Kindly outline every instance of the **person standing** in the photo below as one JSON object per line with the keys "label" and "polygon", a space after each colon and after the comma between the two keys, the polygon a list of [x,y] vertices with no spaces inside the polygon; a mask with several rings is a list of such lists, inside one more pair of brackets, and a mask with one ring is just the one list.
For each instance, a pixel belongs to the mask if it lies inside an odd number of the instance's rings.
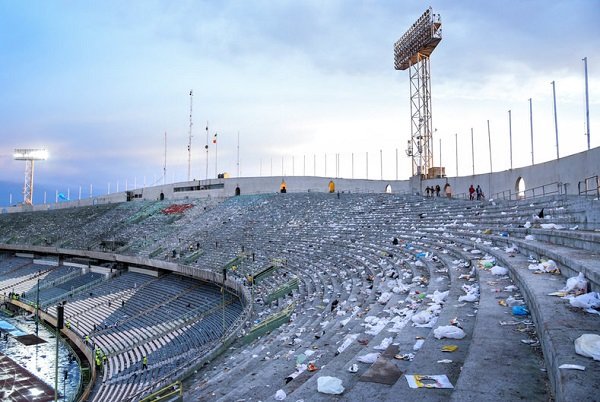
{"label": "person standing", "polygon": [[437,184],[435,188],[436,196],[439,197],[440,195],[440,193],[441,189],[439,184]]}
{"label": "person standing", "polygon": [[476,189],[476,194],[477,200],[481,200],[482,190],[479,184]]}
{"label": "person standing", "polygon": [[473,184],[471,184],[469,188],[469,198],[470,200],[474,200],[475,187],[474,189]]}

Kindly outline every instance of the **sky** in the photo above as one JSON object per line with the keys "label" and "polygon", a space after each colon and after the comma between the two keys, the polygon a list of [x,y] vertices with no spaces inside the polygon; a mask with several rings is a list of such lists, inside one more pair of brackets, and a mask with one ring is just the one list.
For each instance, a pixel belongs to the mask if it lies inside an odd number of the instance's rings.
{"label": "sky", "polygon": [[[238,175],[238,132],[240,176],[309,175],[364,178],[407,179],[411,174],[411,160],[403,153],[410,136],[409,72],[393,69],[393,44],[429,6],[442,16],[443,39],[430,58],[434,165],[444,165],[449,176],[457,175],[462,176],[490,172],[490,156],[487,127],[489,119],[493,171],[509,169],[508,109],[512,113],[513,168],[531,164],[529,102],[532,98],[535,164],[557,158],[551,81],[555,81],[560,157],[587,150],[583,58],[588,57],[591,147],[600,147],[600,30],[595,28],[600,17],[599,0],[481,1],[476,0],[402,1],[351,0],[143,1],[0,1],[0,205],[20,202],[25,163],[13,160],[14,148],[48,148],[49,160],[36,162],[34,203],[40,203],[45,191],[54,200],[56,190],[73,198],[89,196],[90,184],[94,195],[162,183],[166,132],[167,182],[187,180],[190,107],[192,101],[192,142],[191,179],[212,179],[221,172]],[[209,132],[208,165],[205,150],[207,121]],[[473,131],[474,161],[471,155],[471,127]],[[217,132],[217,147],[211,142]]]}

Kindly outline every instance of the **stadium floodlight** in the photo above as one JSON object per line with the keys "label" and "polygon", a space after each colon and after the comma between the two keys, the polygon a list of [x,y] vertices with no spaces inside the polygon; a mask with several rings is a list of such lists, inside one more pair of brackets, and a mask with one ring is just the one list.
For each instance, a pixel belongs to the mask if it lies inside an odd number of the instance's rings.
{"label": "stadium floodlight", "polygon": [[411,140],[405,153],[412,158],[412,175],[428,175],[429,169],[433,167],[433,147],[431,109],[431,91],[429,61],[429,57],[442,38],[441,19],[439,14],[433,14],[431,6],[394,45],[394,66],[396,70],[405,70],[409,68],[410,88],[411,124]]}
{"label": "stadium floodlight", "polygon": [[34,161],[39,160],[44,160],[48,159],[48,151],[45,149],[14,149],[14,160],[21,160],[26,162],[24,187],[23,188],[24,204],[29,205],[33,205],[33,187],[34,165]]}

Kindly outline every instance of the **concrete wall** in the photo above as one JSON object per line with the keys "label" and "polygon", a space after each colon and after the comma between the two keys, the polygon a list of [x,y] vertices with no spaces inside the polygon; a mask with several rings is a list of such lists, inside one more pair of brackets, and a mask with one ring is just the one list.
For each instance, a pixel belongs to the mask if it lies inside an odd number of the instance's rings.
{"label": "concrete wall", "polygon": [[[424,192],[425,187],[439,184],[442,189],[447,181],[453,187],[453,194],[467,193],[469,187],[472,183],[475,187],[479,184],[488,198],[502,192],[510,190],[514,198],[517,181],[520,177],[524,179],[527,197],[531,195],[530,189],[556,182],[560,183],[563,193],[572,194],[578,194],[578,183],[589,177],[600,175],[600,146],[593,149],[565,157],[560,159],[525,167],[488,174],[482,174],[440,179],[421,180],[417,176],[410,180],[411,193]],[[546,188],[548,192],[558,187],[554,185]]]}
{"label": "concrete wall", "polygon": [[[233,196],[238,185],[242,195],[274,193],[279,191],[281,183],[285,180],[287,192],[328,192],[329,182],[334,181],[336,191],[358,193],[384,193],[389,184],[393,193],[424,193],[425,187],[439,184],[442,189],[447,182],[451,185],[454,195],[466,194],[471,184],[481,186],[488,199],[502,192],[515,194],[517,180],[522,176],[528,189],[558,182],[562,191],[568,194],[577,194],[578,183],[588,177],[600,175],[600,147],[559,159],[530,166],[492,173],[425,180],[415,177],[408,180],[374,180],[303,176],[249,177],[190,181],[144,188],[74,201],[40,205],[10,207],[1,209],[0,213],[30,211],[39,211],[111,203],[126,202],[128,193],[134,200],[159,200],[162,194],[165,199],[174,200],[215,197],[219,198]],[[215,189],[194,191],[173,191],[179,187],[211,186],[209,185],[223,186]],[[545,189],[556,191],[556,186]]]}

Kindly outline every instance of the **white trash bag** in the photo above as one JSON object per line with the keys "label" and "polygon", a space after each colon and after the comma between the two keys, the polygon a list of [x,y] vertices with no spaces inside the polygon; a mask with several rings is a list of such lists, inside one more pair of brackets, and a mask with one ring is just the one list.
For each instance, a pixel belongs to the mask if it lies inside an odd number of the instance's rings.
{"label": "white trash bag", "polygon": [[495,265],[497,266],[493,266],[490,271],[493,275],[502,276],[507,274],[508,273],[508,269],[500,266]]}
{"label": "white trash bag", "polygon": [[575,350],[577,354],[584,356],[593,358],[595,360],[600,361],[600,335],[592,334],[584,334],[575,340]]}
{"label": "white trash bag", "polygon": [[568,279],[567,279],[565,288],[561,290],[567,292],[582,290],[586,290],[587,288],[587,281],[584,276],[583,272],[579,272],[579,273],[576,277],[572,277]]}
{"label": "white trash bag", "polygon": [[434,336],[438,339],[446,338],[453,339],[463,339],[466,335],[462,329],[455,326],[440,326],[434,330]]}
{"label": "white trash bag", "polygon": [[338,378],[329,376],[318,377],[317,384],[317,390],[322,393],[329,394],[343,394],[344,388],[342,385],[342,380]]}
{"label": "white trash bag", "polygon": [[380,353],[376,352],[378,353],[369,353],[365,355],[361,356],[360,356],[356,359],[360,362],[365,363],[373,363],[377,360],[380,355]]}
{"label": "white trash bag", "polygon": [[284,390],[280,389],[275,393],[274,399],[280,401],[285,399],[287,395],[286,394]]}
{"label": "white trash bag", "polygon": [[600,294],[597,292],[590,292],[570,299],[570,304],[575,307],[581,308],[589,312],[599,314],[598,312],[594,311],[588,311],[595,308],[600,308]]}

